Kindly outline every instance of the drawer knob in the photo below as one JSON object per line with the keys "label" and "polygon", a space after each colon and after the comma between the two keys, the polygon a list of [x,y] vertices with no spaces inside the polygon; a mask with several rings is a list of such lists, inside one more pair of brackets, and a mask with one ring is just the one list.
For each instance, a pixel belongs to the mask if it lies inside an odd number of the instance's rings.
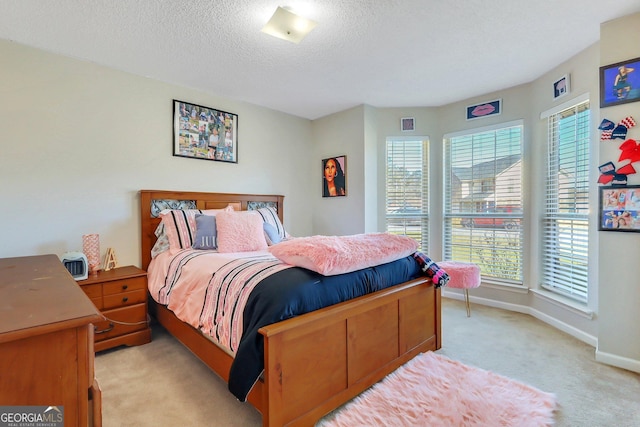
{"label": "drawer knob", "polygon": [[122,300],[123,302],[127,302],[128,301],[128,297],[123,297]]}
{"label": "drawer knob", "polygon": [[124,290],[128,289],[128,285],[122,285],[122,289]]}

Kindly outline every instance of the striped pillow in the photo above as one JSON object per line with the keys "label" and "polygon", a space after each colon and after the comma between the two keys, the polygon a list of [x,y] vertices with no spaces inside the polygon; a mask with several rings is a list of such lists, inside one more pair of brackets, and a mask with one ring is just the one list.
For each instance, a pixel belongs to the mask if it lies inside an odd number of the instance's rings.
{"label": "striped pillow", "polygon": [[165,232],[169,241],[170,250],[173,254],[180,250],[191,248],[194,242],[196,235],[196,222],[195,218],[197,214],[214,215],[220,212],[227,211],[233,211],[233,206],[228,206],[223,209],[217,209],[201,210],[197,209],[183,210],[165,210],[160,213],[161,221],[165,227]]}
{"label": "striped pillow", "polygon": [[[261,216],[265,224],[269,224],[268,228],[265,230],[265,235],[268,245],[270,246],[288,238],[290,238],[278,216],[276,209],[272,207],[263,207],[265,208],[260,208],[255,211]],[[272,232],[267,232],[267,229],[276,231]]]}

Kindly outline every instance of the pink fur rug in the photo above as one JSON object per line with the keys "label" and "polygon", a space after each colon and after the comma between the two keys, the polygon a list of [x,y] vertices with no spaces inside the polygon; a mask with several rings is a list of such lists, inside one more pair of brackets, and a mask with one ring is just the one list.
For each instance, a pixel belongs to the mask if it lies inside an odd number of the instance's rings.
{"label": "pink fur rug", "polygon": [[554,425],[553,413],[556,407],[555,396],[519,382],[482,369],[471,367],[432,352],[427,352],[417,356],[368,390],[322,420],[317,427],[392,426],[504,426],[531,427]]}

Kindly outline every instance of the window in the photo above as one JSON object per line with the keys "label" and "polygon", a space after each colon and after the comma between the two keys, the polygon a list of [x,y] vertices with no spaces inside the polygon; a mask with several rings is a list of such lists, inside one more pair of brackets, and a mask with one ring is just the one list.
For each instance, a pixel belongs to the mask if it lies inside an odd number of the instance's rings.
{"label": "window", "polygon": [[522,123],[518,121],[491,128],[445,137],[444,187],[444,259],[474,263],[480,266],[483,278],[499,283],[522,284],[523,279],[522,262],[523,245],[522,222],[523,215],[522,192]]}
{"label": "window", "polygon": [[588,237],[590,138],[590,109],[588,100],[548,116],[548,152],[545,209],[543,214],[542,239],[543,260],[542,275],[544,288],[582,302],[587,302],[588,294],[588,270],[587,266],[588,248]]}
{"label": "window", "polygon": [[391,233],[407,235],[417,240],[421,251],[428,251],[428,141],[423,140],[391,138],[386,141],[386,230]]}

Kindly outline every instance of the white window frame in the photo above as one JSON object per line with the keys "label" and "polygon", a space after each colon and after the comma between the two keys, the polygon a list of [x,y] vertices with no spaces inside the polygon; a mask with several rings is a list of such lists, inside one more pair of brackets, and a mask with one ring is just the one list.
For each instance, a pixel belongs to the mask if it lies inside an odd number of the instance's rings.
{"label": "white window frame", "polygon": [[[385,230],[390,233],[407,235],[416,239],[419,243],[419,251],[428,252],[429,242],[429,137],[415,136],[413,137],[387,137],[385,144]],[[398,188],[391,190],[389,184],[391,171],[390,164],[390,155],[396,156],[405,168],[408,162],[410,167],[415,167],[420,160],[413,152],[410,159],[403,158],[401,147],[392,154],[389,147],[393,143],[403,144],[410,143],[422,144],[421,163],[422,175],[420,193],[413,192],[409,198],[403,198],[402,192],[410,192],[411,188],[403,187],[401,182]],[[389,192],[394,192],[392,197]]]}
{"label": "white window frame", "polygon": [[[547,152],[544,209],[542,213],[541,232],[541,287],[550,292],[586,305],[589,299],[589,279],[588,254],[590,243],[590,231],[589,196],[592,189],[589,172],[592,157],[591,128],[591,107],[588,93],[541,113],[541,119],[547,119]],[[570,114],[574,118],[579,109],[583,108],[586,103],[585,118],[581,123],[582,136],[575,143],[579,145],[577,150],[581,150],[580,163],[575,166],[581,170],[582,176],[564,184],[560,183],[561,160],[558,156],[557,124],[562,115]],[[561,197],[562,190],[569,188],[583,188],[580,193],[576,192],[571,196]],[[558,208],[561,204],[566,207],[569,203],[579,207],[572,211]]]}
{"label": "white window frame", "polygon": [[[496,284],[523,286],[524,276],[524,245],[523,224],[524,216],[523,169],[522,165],[524,152],[524,125],[522,119],[444,135],[443,200],[443,256],[445,260],[472,262],[480,265],[483,280]],[[500,187],[501,191],[507,188],[518,196],[519,209],[509,212],[501,212],[497,204],[487,201],[488,213],[483,213],[469,207],[461,207],[452,206],[453,192],[452,184],[451,143],[461,137],[473,137],[516,127],[520,130],[519,153],[520,159],[518,188]],[[470,193],[488,188],[485,183],[473,183],[474,188],[466,187]],[[482,228],[473,220],[482,220],[488,228]],[[503,157],[495,156],[496,161]],[[507,224],[516,224],[507,228]],[[493,198],[498,201],[496,193]]]}

